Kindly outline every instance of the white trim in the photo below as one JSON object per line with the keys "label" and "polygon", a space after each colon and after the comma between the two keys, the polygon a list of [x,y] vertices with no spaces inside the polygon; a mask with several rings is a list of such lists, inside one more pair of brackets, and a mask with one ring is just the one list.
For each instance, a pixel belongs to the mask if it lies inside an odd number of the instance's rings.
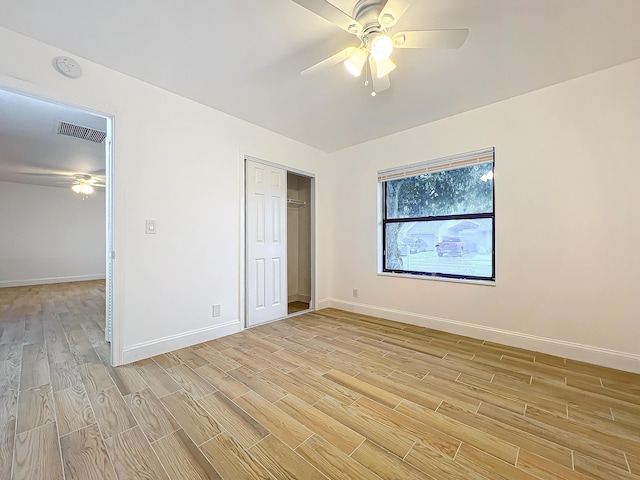
{"label": "white trim", "polygon": [[242,326],[239,320],[235,320],[230,322],[194,330],[173,335],[150,341],[144,342],[123,348],[123,363],[128,364],[143,359],[152,357],[164,353],[191,346],[235,333],[241,332]]}
{"label": "white trim", "polygon": [[[75,105],[53,98],[48,93],[34,92],[34,89],[40,90],[40,86],[20,79],[15,79],[0,75],[0,88],[9,92],[74,110],[102,117],[106,120],[108,133],[106,141],[111,140],[111,146],[105,157],[106,188],[110,191],[112,202],[111,219],[107,214],[105,223],[110,222],[111,230],[113,237],[113,246],[115,251],[117,244],[115,233],[116,226],[114,217],[116,208],[115,181],[115,175],[108,171],[115,165],[115,115],[84,106]],[[122,359],[123,353],[121,349],[123,334],[120,327],[119,306],[119,299],[120,279],[118,282],[117,262],[114,262],[111,286],[112,292],[112,340],[110,345],[111,355],[111,364],[115,366],[123,364]],[[29,283],[25,285],[92,280],[97,278],[90,278],[87,277],[69,280],[57,279],[39,279],[53,281],[41,281],[37,283]],[[6,83],[8,81],[13,83],[17,80],[19,87],[11,86]],[[106,279],[106,274],[97,279]],[[0,288],[11,285],[2,285],[2,281]],[[109,230],[109,224],[106,229]]]}
{"label": "white trim", "polygon": [[406,273],[384,272],[379,271],[376,275],[381,276],[407,278],[423,280],[440,281],[481,285],[488,286],[496,286],[495,280],[482,280],[458,278],[452,278],[433,275],[423,275]]}
{"label": "white trim", "polygon": [[297,175],[304,176],[310,178],[315,178],[315,174],[311,173],[281,164],[262,159],[263,158],[256,157],[246,154],[244,154],[243,162],[247,160],[262,164],[271,167],[276,168],[283,169],[290,173],[293,173]]}
{"label": "white trim", "polygon": [[63,277],[55,277],[31,279],[19,280],[12,280],[0,281],[0,288],[3,288],[21,286],[40,285],[47,284],[64,283],[97,280],[103,280],[106,278],[105,274],[94,274],[90,275],[71,276]]}
{"label": "white trim", "polygon": [[317,310],[320,310],[326,308],[331,308],[332,306],[332,302],[337,302],[337,300],[330,298],[324,298],[317,301]]}
{"label": "white trim", "polygon": [[[309,178],[311,190],[310,194],[311,232],[311,277],[309,307],[311,311],[315,311],[316,285],[316,273],[317,269],[316,262],[317,258],[316,245],[316,175],[312,173],[285,165],[269,161],[246,153],[244,148],[239,148],[240,168],[240,222],[239,229],[240,237],[239,284],[239,313],[242,330],[251,327],[247,325],[246,304],[246,291],[248,287],[246,283],[246,189],[246,162],[251,161],[272,167],[286,170],[286,172]],[[300,314],[296,313],[280,318],[271,320],[265,323],[284,319]]]}
{"label": "white trim", "polygon": [[[105,341],[110,342],[110,349],[113,344],[114,288],[115,240],[115,202],[114,193],[115,189],[114,140],[114,117],[106,118],[106,125],[107,135],[105,139],[105,224],[105,253],[106,275],[107,275],[105,287]],[[111,351],[110,360],[111,364],[114,364],[114,355]]]}
{"label": "white trim", "polygon": [[475,338],[571,359],[636,373],[640,373],[640,355],[593,346],[490,327],[416,313],[363,304],[331,298],[324,298],[319,303],[319,309],[330,307],[361,314],[373,316]]}
{"label": "white trim", "polygon": [[311,175],[310,177],[310,246],[311,250],[310,255],[310,288],[309,309],[313,311],[316,309],[315,305],[317,297],[317,264],[316,264],[318,256],[317,255],[317,227],[316,223],[317,219],[316,206],[317,206],[316,189],[316,179],[315,175]]}
{"label": "white trim", "polygon": [[240,193],[239,204],[240,208],[239,215],[239,243],[240,247],[239,264],[238,297],[238,311],[241,331],[247,328],[246,321],[246,292],[247,288],[246,281],[246,228],[245,224],[246,220],[246,160],[247,156],[242,148],[239,151],[239,195]]}
{"label": "white trim", "polygon": [[[109,113],[84,106],[80,106],[55,99],[52,98],[46,94],[24,90],[25,87],[30,90],[38,86],[30,82],[22,80],[18,78],[5,76],[0,73],[0,85],[0,89],[19,95],[33,99],[55,104],[62,107],[78,111],[84,113],[105,118],[111,118],[114,116]],[[20,87],[10,86],[4,82],[8,80],[11,81],[16,80],[20,83]]]}
{"label": "white trim", "polygon": [[118,259],[118,252],[123,243],[118,238],[118,220],[120,225],[124,225],[124,208],[118,208],[118,203],[116,175],[116,121],[115,116],[109,116],[107,122],[109,145],[108,154],[105,159],[106,175],[106,188],[110,193],[110,206],[106,213],[107,221],[107,231],[111,241],[111,251],[106,251],[108,263],[110,262],[112,274],[110,287],[111,303],[111,337],[110,341],[111,365],[115,366],[124,365],[123,355],[124,334],[120,312],[120,292],[124,290],[123,285],[125,279],[120,277],[120,263]]}

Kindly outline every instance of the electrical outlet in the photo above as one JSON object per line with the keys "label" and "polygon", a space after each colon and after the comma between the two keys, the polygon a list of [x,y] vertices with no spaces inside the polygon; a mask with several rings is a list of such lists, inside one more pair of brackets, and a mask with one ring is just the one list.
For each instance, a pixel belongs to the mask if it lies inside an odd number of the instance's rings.
{"label": "electrical outlet", "polygon": [[357,288],[354,288],[352,294],[353,298],[358,298],[359,294],[359,292]]}
{"label": "electrical outlet", "polygon": [[213,307],[212,312],[212,316],[215,317],[219,317],[221,314],[221,305],[219,304],[214,304]]}

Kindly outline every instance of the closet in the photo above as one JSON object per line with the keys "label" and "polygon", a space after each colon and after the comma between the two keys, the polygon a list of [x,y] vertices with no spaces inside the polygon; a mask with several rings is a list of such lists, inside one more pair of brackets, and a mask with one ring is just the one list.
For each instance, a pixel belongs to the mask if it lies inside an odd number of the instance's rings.
{"label": "closet", "polygon": [[313,310],[314,306],[313,266],[314,262],[313,218],[313,176],[291,171],[276,164],[245,158],[245,242],[246,280],[245,284],[246,326],[250,327],[282,318],[301,312]]}
{"label": "closet", "polygon": [[290,314],[309,309],[311,300],[311,207],[311,178],[299,175],[291,172],[287,172],[287,256],[288,298],[288,314]]}

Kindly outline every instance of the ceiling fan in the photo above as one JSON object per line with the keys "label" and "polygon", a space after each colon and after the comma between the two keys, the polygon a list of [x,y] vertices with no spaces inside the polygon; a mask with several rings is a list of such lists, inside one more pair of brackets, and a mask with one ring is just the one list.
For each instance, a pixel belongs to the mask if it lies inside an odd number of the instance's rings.
{"label": "ceiling fan", "polygon": [[89,195],[94,192],[95,188],[105,188],[104,170],[99,170],[91,174],[85,173],[77,173],[60,170],[46,169],[35,167],[23,167],[17,171],[22,175],[44,177],[53,177],[53,183],[70,187],[74,192],[85,195]]}
{"label": "ceiling fan", "polygon": [[412,0],[359,0],[355,5],[352,16],[350,16],[326,0],[292,0],[296,3],[357,37],[360,42],[358,46],[351,46],[312,66],[300,73],[304,75],[308,75],[343,62],[347,70],[354,76],[361,76],[364,69],[366,73],[365,87],[369,85],[369,75],[372,83],[372,96],[390,88],[389,74],[397,67],[390,57],[394,48],[460,48],[469,34],[469,29],[434,30],[391,32],[394,26],[410,6]]}
{"label": "ceiling fan", "polygon": [[98,179],[88,174],[78,174],[74,175],[75,179],[71,186],[73,192],[85,195],[89,195],[94,192],[94,187],[105,187],[105,184],[98,183]]}

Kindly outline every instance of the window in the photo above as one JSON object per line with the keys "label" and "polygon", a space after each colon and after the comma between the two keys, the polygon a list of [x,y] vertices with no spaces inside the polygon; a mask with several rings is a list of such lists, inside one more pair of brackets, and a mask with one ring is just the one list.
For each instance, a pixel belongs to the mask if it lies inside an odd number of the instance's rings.
{"label": "window", "polygon": [[382,235],[382,271],[386,272],[446,278],[490,281],[495,281],[494,188],[493,176],[494,168],[494,148],[481,151],[434,160],[379,172],[378,179],[381,189]]}

